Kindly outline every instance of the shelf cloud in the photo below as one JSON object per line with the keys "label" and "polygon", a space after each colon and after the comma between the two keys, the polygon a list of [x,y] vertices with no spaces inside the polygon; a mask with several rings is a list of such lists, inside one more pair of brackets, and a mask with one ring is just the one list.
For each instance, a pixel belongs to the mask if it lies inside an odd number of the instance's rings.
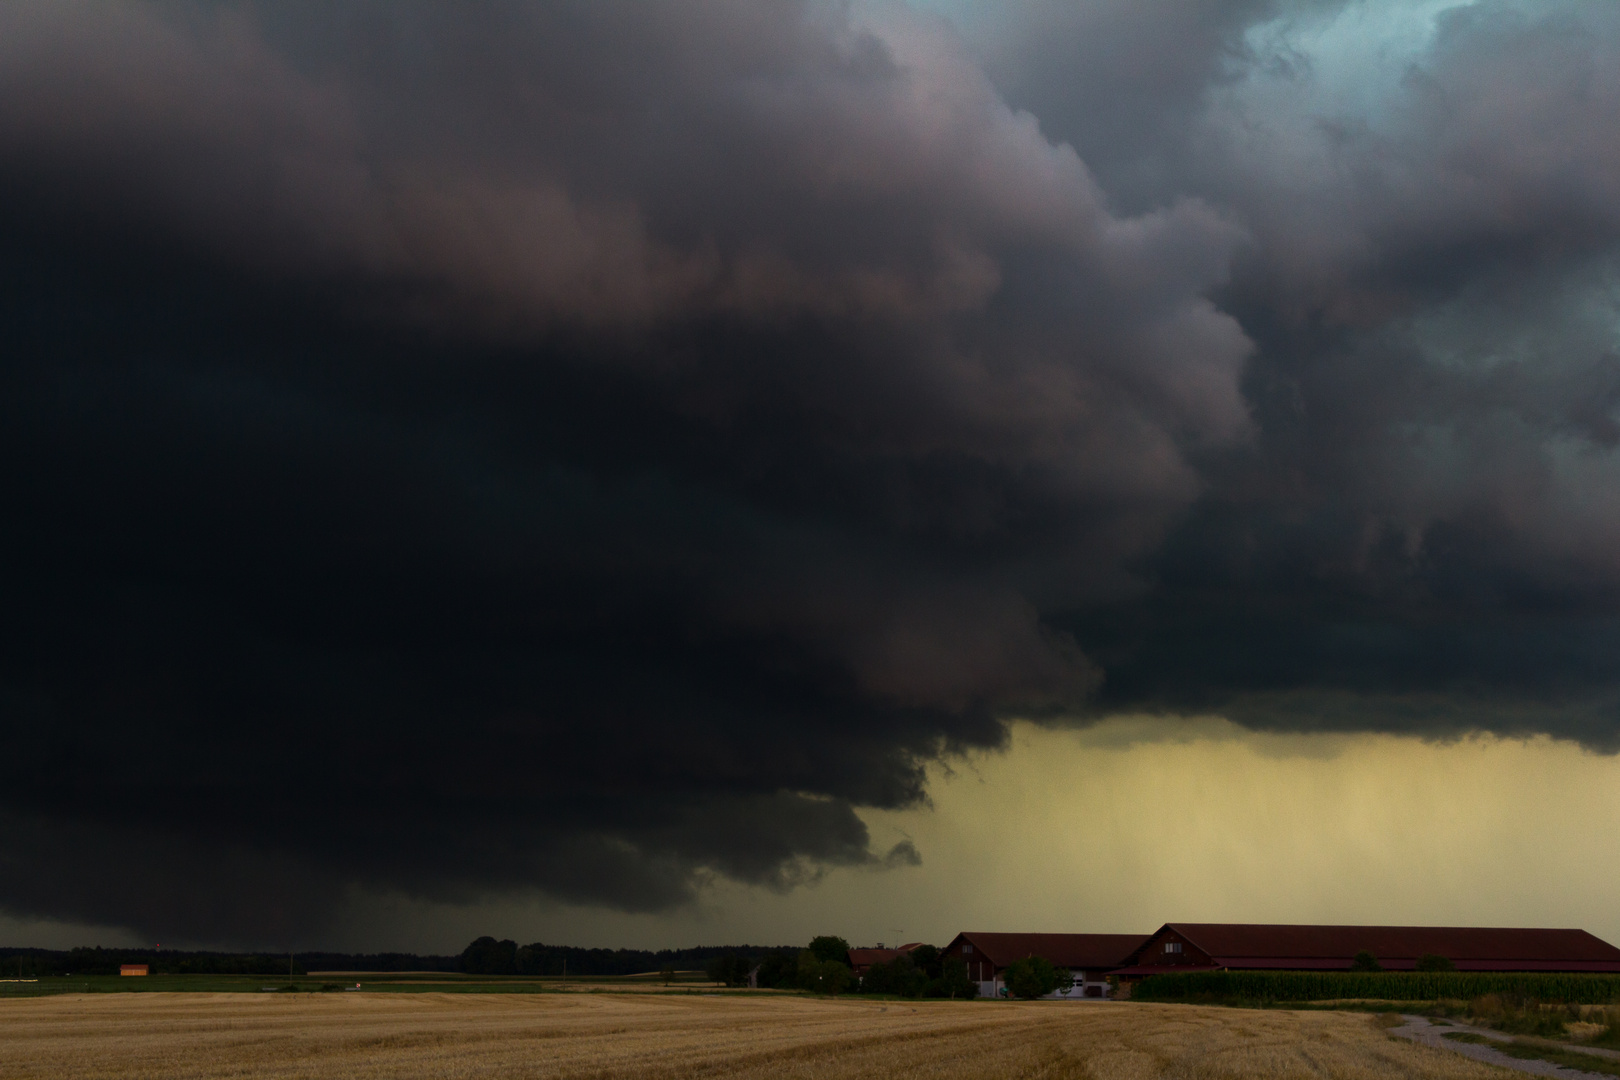
{"label": "shelf cloud", "polygon": [[928,851],[875,848],[857,810],[922,804],[928,764],[1004,744],[1010,719],[1079,725],[1116,712],[1211,713],[1274,730],[1548,733],[1608,750],[1620,740],[1620,274],[1620,14],[1587,4],[1015,3],[993,17],[897,3],[82,3],[54,0],[0,10],[0,598],[0,910],[220,941],[261,942],[317,933],[354,889],[454,902],[518,893],[639,912],[682,906],[715,877],[790,890],[835,867],[911,866]]}

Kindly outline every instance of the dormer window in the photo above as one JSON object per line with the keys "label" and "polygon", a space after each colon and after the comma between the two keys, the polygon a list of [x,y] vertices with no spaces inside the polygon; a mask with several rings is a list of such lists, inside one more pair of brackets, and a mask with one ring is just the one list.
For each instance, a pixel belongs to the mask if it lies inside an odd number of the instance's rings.
{"label": "dormer window", "polygon": [[1178,942],[1168,942],[1164,944],[1164,952],[1167,954],[1180,954],[1182,951],[1182,944]]}

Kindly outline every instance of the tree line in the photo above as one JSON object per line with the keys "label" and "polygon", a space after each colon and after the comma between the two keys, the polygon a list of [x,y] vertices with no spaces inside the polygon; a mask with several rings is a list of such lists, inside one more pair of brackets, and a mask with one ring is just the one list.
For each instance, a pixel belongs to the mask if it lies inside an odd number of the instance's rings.
{"label": "tree line", "polygon": [[[284,954],[87,947],[63,950],[0,948],[0,976],[116,975],[124,964],[146,964],[152,974],[287,975],[304,975],[311,971],[437,971],[496,976],[618,976],[703,969],[712,980],[739,988],[753,982],[761,988],[798,989],[827,994],[862,993],[916,997],[967,998],[978,991],[961,959],[943,956],[935,946],[923,945],[886,963],[874,965],[858,980],[849,964],[849,943],[839,936],[817,936],[806,947],[715,946],[658,950],[588,948],[534,943],[520,946],[513,940],[482,936],[454,956],[401,953],[359,954],[319,951]],[[1030,973],[1009,970],[1007,984],[1015,995],[1056,982],[1057,968],[1038,960]]]}
{"label": "tree line", "polygon": [[760,988],[799,989],[826,994],[860,993],[916,997],[963,998],[975,996],[978,987],[969,979],[966,965],[959,958],[943,956],[937,946],[923,945],[886,963],[872,965],[861,979],[856,977],[849,963],[849,943],[840,937],[830,935],[815,937],[805,948],[773,950],[757,956],[735,951],[715,958],[706,967],[709,977],[730,986],[747,986],[751,973]]}
{"label": "tree line", "polygon": [[[289,954],[239,953],[171,950],[78,947],[70,950],[0,948],[0,977],[14,976],[27,978],[72,975],[118,975],[122,965],[145,964],[151,974],[286,975],[289,971]],[[305,955],[294,956],[291,967],[294,974],[305,974],[309,969]]]}
{"label": "tree line", "polygon": [[544,976],[622,976],[664,971],[704,970],[717,958],[732,956],[763,956],[784,950],[776,947],[742,946],[714,946],[658,950],[588,948],[535,943],[519,946],[514,940],[483,936],[469,944],[459,957],[459,970],[470,974]]}

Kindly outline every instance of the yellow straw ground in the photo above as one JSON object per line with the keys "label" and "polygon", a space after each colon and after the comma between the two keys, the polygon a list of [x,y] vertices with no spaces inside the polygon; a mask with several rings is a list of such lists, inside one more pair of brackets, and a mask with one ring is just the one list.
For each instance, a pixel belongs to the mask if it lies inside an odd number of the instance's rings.
{"label": "yellow straw ground", "polygon": [[559,1080],[670,1080],[700,1077],[770,1080],[924,1077],[1130,1080],[1228,1078],[1497,1078],[1506,1074],[1454,1055],[1390,1039],[1364,1015],[1324,1012],[1291,1013],[1141,1004],[890,1003],[781,997],[585,994],[148,994],[60,996],[0,1002],[0,1077],[11,1078],[379,1078],[555,1078]]}

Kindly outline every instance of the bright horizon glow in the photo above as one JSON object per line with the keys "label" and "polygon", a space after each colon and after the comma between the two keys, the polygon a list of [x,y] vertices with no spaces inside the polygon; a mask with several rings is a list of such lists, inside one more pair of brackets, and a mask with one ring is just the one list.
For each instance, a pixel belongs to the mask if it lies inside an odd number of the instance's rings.
{"label": "bright horizon glow", "polygon": [[[782,895],[718,881],[692,909],[646,916],[508,899],[463,907],[393,898],[359,897],[331,940],[283,947],[454,953],[479,934],[558,944],[651,949],[709,944],[798,944],[819,933],[837,933],[857,944],[917,939],[942,944],[960,930],[1148,932],[1169,921],[1578,927],[1620,942],[1620,830],[1620,759],[1542,736],[1523,740],[1478,735],[1443,743],[1389,735],[1257,734],[1217,718],[1187,719],[1119,718],[1079,731],[1016,724],[1008,752],[980,754],[930,773],[931,808],[866,813],[876,851],[909,836],[923,854],[920,868],[830,872],[818,883]],[[134,944],[128,933],[0,919],[0,936],[14,944]]]}
{"label": "bright horizon glow", "polygon": [[860,945],[909,939],[943,943],[960,930],[1148,932],[1169,921],[1578,927],[1620,942],[1620,830],[1620,759],[1542,736],[1527,741],[1479,735],[1442,743],[1389,735],[1255,734],[1221,719],[1120,718],[1078,732],[1016,724],[1007,754],[981,754],[930,773],[931,808],[866,813],[876,851],[909,836],[923,853],[921,867],[887,871],[834,870],[818,883],[783,895],[719,881],[694,908],[658,915],[634,915],[550,904],[507,901],[462,908],[396,899],[362,901],[338,935],[359,950],[457,951],[477,934],[582,946],[656,948],[714,944],[799,944],[818,933],[837,933]]}

